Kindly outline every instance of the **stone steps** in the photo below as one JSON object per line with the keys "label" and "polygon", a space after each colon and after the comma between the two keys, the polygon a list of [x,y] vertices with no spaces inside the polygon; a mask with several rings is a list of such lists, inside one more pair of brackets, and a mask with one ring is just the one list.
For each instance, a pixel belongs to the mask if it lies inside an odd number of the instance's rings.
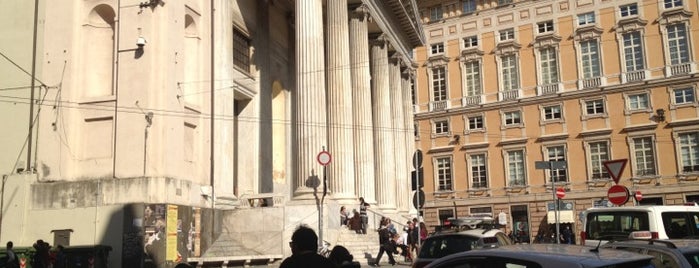
{"label": "stone steps", "polygon": [[353,255],[355,260],[364,263],[369,259],[374,257],[379,252],[379,245],[378,232],[371,230],[367,230],[367,234],[358,234],[348,229],[344,228],[340,231],[337,242],[337,245],[341,245],[348,249],[349,252]]}

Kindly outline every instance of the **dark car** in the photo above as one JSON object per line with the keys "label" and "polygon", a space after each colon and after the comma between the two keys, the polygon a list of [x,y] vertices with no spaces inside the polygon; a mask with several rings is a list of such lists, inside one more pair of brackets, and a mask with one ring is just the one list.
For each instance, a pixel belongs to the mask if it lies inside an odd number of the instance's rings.
{"label": "dark car", "polygon": [[653,264],[657,267],[697,268],[699,268],[699,240],[627,240],[625,241],[615,241],[602,245],[601,247],[628,251],[638,253],[649,255],[654,257]]}
{"label": "dark car", "polygon": [[416,259],[413,262],[412,268],[420,268],[425,266],[433,261],[446,256],[474,249],[492,248],[504,245],[508,245],[512,243],[505,233],[498,229],[489,229],[475,228],[477,229],[446,231],[440,232],[427,238],[422,245]]}
{"label": "dark car", "polygon": [[480,268],[509,268],[513,267],[522,268],[570,268],[574,267],[583,268],[653,268],[652,256],[606,248],[597,248],[578,245],[558,244],[518,244],[503,246],[491,249],[475,250],[451,255],[435,261],[425,268],[450,268],[457,267]]}

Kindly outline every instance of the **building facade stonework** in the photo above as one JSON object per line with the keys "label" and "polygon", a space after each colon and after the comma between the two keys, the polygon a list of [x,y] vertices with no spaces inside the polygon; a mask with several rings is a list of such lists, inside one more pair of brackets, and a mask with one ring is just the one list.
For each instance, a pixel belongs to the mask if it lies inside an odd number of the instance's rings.
{"label": "building facade stonework", "polygon": [[[603,165],[606,161],[626,159],[627,163],[618,183],[643,196],[639,203],[632,196],[625,205],[646,204],[670,205],[697,201],[699,197],[698,169],[699,105],[697,98],[697,41],[693,30],[699,22],[697,1],[617,1],[597,0],[537,1],[463,0],[459,1],[420,1],[420,13],[427,39],[426,46],[416,50],[416,96],[415,102],[416,147],[425,153],[424,165],[426,202],[424,212],[428,226],[441,224],[450,217],[479,213],[489,213],[496,217],[502,213],[507,217],[506,231],[523,231],[524,242],[550,236],[555,228],[550,206],[554,199],[553,188],[565,188],[563,216],[560,222],[572,227],[577,235],[581,230],[579,213],[592,206],[608,206],[607,190],[615,184]],[[536,163],[565,160],[567,168],[541,169]]]}
{"label": "building facade stonework", "polygon": [[[3,184],[0,241],[12,240],[16,246],[29,246],[39,238],[55,245],[110,245],[109,266],[126,267],[152,262],[158,267],[169,267],[180,261],[202,262],[221,258],[239,261],[236,256],[262,255],[273,260],[291,255],[286,243],[298,224],[309,224],[329,241],[338,239],[339,206],[355,207],[362,196],[373,205],[372,219],[388,214],[407,216],[412,213],[406,188],[409,153],[413,152],[412,124],[403,118],[411,101],[407,77],[414,72],[412,50],[424,42],[415,1],[306,0],[181,1],[93,0],[85,1],[43,1],[1,4],[3,28],[0,68],[8,76],[1,79],[0,110],[8,133],[2,141]],[[325,149],[333,156],[330,164],[322,167],[316,156]],[[246,247],[233,253],[226,240]],[[322,195],[325,206],[316,206]],[[36,39],[30,30],[37,26]]]}

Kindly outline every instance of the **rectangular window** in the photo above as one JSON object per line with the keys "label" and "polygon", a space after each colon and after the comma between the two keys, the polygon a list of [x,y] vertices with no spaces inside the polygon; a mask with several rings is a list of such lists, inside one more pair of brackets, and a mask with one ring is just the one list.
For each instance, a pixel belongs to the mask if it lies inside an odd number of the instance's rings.
{"label": "rectangular window", "polygon": [[466,92],[467,96],[479,96],[483,93],[481,92],[480,69],[480,62],[476,61],[472,61],[464,63],[465,72],[466,88]]}
{"label": "rectangular window", "polygon": [[476,0],[464,0],[462,4],[462,8],[463,14],[467,14],[474,13],[476,10]]}
{"label": "rectangular window", "polygon": [[600,76],[600,61],[599,56],[598,45],[597,40],[589,40],[580,42],[582,62],[583,76],[585,78],[594,78]]}
{"label": "rectangular window", "polygon": [[680,7],[683,5],[682,0],[664,0],[664,8],[667,9],[675,8]]}
{"label": "rectangular window", "polygon": [[675,104],[679,104],[694,103],[695,101],[695,94],[694,88],[690,87],[689,88],[685,88],[675,89],[673,93],[674,93],[674,100]]}
{"label": "rectangular window", "polygon": [[469,130],[480,130],[484,128],[483,116],[474,116],[468,118],[468,124]]}
{"label": "rectangular window", "polygon": [[472,188],[488,188],[487,180],[486,159],[487,159],[485,154],[478,154],[476,155],[471,155],[470,159],[471,165],[472,184]]}
{"label": "rectangular window", "polygon": [[578,25],[581,26],[595,24],[595,13],[593,12],[587,12],[589,13],[579,14],[578,17]]}
{"label": "rectangular window", "polygon": [[233,54],[234,62],[234,66],[235,66],[248,73],[250,72],[250,39],[238,29],[234,28],[233,43],[233,48],[234,52]]}
{"label": "rectangular window", "polygon": [[516,125],[521,124],[521,115],[520,111],[511,111],[509,112],[505,112],[504,115],[504,124],[507,125]]}
{"label": "rectangular window", "polygon": [[498,0],[498,5],[500,6],[513,3],[513,0]]}
{"label": "rectangular window", "polygon": [[620,14],[622,18],[627,17],[633,16],[637,16],[638,14],[638,8],[636,3],[634,3],[632,4],[620,6]]}
{"label": "rectangular window", "polygon": [[561,107],[560,105],[554,105],[552,106],[548,106],[543,108],[544,112],[544,119],[547,120],[555,120],[560,119],[562,118]]}
{"label": "rectangular window", "polygon": [[499,31],[499,40],[501,41],[514,40],[514,30],[513,28],[510,28],[506,29]]}
{"label": "rectangular window", "polygon": [[442,43],[438,43],[436,44],[432,44],[431,47],[431,54],[434,55],[439,54],[443,54],[444,52],[444,44]]}
{"label": "rectangular window", "polygon": [[440,121],[436,121],[435,124],[435,134],[447,134],[449,131],[449,123],[447,120],[444,120]]}
{"label": "rectangular window", "polygon": [[513,151],[507,151],[507,162],[508,170],[509,186],[526,186],[525,177],[524,152],[523,150],[515,150]]}
{"label": "rectangular window", "polygon": [[644,93],[643,94],[639,94],[631,95],[628,96],[628,105],[629,110],[643,110],[648,109],[649,105],[648,104],[648,94]]}
{"label": "rectangular window", "polygon": [[445,77],[446,73],[445,67],[437,67],[432,70],[433,101],[443,101],[447,100],[446,83]]}
{"label": "rectangular window", "polygon": [[635,168],[634,172],[636,176],[643,176],[656,175],[655,164],[655,158],[654,151],[653,142],[651,137],[642,137],[633,139],[634,146]]}
{"label": "rectangular window", "polygon": [[540,61],[541,66],[542,84],[546,85],[547,84],[551,84],[558,83],[558,77],[557,68],[558,68],[557,64],[556,49],[552,47],[547,47],[549,48],[544,48],[540,50],[541,62]]}
{"label": "rectangular window", "polygon": [[677,23],[679,24],[667,25],[668,43],[668,47],[672,65],[687,63],[689,62],[689,55],[687,35],[685,25],[681,23]]}
{"label": "rectangular window", "polygon": [[443,17],[442,5],[438,5],[431,8],[430,9],[430,21],[437,21],[442,19]]}
{"label": "rectangular window", "polygon": [[449,191],[453,190],[452,185],[451,157],[440,157],[436,159],[437,174],[438,184],[438,191]]}
{"label": "rectangular window", "polygon": [[[565,147],[561,145],[562,146],[557,146],[547,147],[547,161],[566,161],[565,154]],[[549,175],[554,182],[567,182],[567,169],[551,169]]]}
{"label": "rectangular window", "polygon": [[601,142],[593,142],[589,143],[591,171],[591,176],[593,180],[598,179],[608,179],[609,175],[602,163],[609,160],[608,145],[606,141]]}
{"label": "rectangular window", "polygon": [[546,22],[541,22],[537,23],[538,31],[539,34],[553,32],[554,30],[554,26],[553,21],[544,21]]}
{"label": "rectangular window", "polygon": [[519,88],[518,82],[517,59],[515,55],[506,55],[501,57],[501,61],[502,67],[501,65],[502,79],[502,87],[503,91],[515,90]]}
{"label": "rectangular window", "polygon": [[678,135],[680,146],[680,152],[682,173],[699,172],[699,132],[694,132],[690,133],[682,133]]}
{"label": "rectangular window", "polygon": [[466,48],[477,47],[478,45],[478,40],[477,36],[468,36],[470,37],[466,37],[462,40],[464,40],[464,47]]}
{"label": "rectangular window", "polygon": [[605,113],[604,104],[603,100],[602,99],[599,99],[595,100],[585,101],[586,111],[586,115],[601,115]]}
{"label": "rectangular window", "polygon": [[641,34],[638,30],[634,32],[626,33],[622,34],[623,40],[624,58],[627,72],[638,71],[644,69],[643,51],[641,39]]}

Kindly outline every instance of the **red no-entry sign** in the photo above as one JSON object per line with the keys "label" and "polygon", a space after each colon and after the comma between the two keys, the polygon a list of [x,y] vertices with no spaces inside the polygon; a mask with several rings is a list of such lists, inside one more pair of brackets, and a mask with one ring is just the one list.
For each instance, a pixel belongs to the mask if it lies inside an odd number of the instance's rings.
{"label": "red no-entry sign", "polygon": [[640,202],[641,201],[643,197],[641,192],[640,191],[636,191],[634,197],[636,200],[636,201]]}
{"label": "red no-entry sign", "polygon": [[629,198],[629,194],[628,190],[625,186],[621,185],[613,185],[608,191],[608,198],[611,203],[617,205],[621,205],[625,204],[628,200]]}
{"label": "red no-entry sign", "polygon": [[563,199],[565,197],[566,193],[565,194],[565,189],[561,187],[558,187],[556,190],[556,195],[558,199]]}

